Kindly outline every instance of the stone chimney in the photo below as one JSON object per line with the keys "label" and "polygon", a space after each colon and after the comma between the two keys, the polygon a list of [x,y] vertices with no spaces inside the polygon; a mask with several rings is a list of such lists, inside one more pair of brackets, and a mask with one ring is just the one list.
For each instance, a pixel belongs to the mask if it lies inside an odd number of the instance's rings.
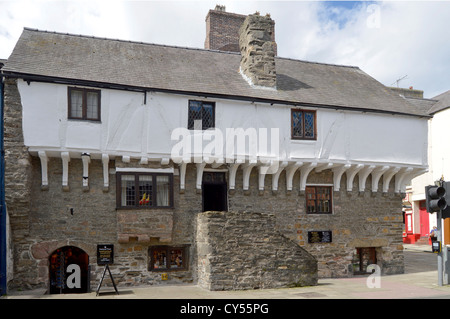
{"label": "stone chimney", "polygon": [[414,89],[413,87],[408,88],[410,89],[404,88],[402,88],[390,87],[390,89],[398,94],[407,98],[414,98],[423,99],[423,93],[425,93],[421,90]]}
{"label": "stone chimney", "polygon": [[[247,16],[239,14],[227,12],[225,6],[217,5],[214,10],[209,10],[205,20],[206,24],[206,37],[204,47],[207,49],[234,52],[240,52],[239,43],[239,30]],[[272,40],[275,44],[274,22],[272,28]],[[276,56],[276,44],[274,48]]]}
{"label": "stone chimney", "polygon": [[269,15],[261,16],[257,13],[247,17],[239,30],[240,38],[239,42],[241,55],[240,71],[244,78],[252,85],[256,87],[276,89],[276,81],[275,56],[273,36],[273,27],[274,23]]}

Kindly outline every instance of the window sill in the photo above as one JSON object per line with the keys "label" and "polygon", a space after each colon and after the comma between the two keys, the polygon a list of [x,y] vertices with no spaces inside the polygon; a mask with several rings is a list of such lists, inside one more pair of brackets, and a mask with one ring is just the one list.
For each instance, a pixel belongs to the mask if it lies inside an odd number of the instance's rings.
{"label": "window sill", "polygon": [[68,121],[81,122],[85,122],[99,124],[103,123],[101,121],[101,120],[90,119],[74,118],[67,118]]}
{"label": "window sill", "polygon": [[175,272],[188,271],[188,269],[186,268],[175,268],[177,269],[171,268],[162,268],[160,269],[149,269],[149,271],[154,272]]}
{"label": "window sill", "polygon": [[163,210],[170,210],[175,208],[173,206],[161,207],[143,207],[135,206],[133,207],[116,207],[116,210],[125,211],[135,211],[133,210],[142,211],[146,211]]}
{"label": "window sill", "polygon": [[299,138],[291,138],[291,142],[297,143],[304,142],[317,142],[317,138],[313,139]]}

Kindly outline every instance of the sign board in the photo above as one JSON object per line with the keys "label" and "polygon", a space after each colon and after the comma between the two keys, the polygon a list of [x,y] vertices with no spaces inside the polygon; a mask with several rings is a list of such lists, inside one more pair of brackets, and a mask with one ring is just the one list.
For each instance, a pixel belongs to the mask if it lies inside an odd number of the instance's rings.
{"label": "sign board", "polygon": [[97,245],[97,264],[100,265],[104,265],[113,264],[114,262],[114,245],[112,244],[101,244]]}
{"label": "sign board", "polygon": [[332,241],[332,232],[330,231],[308,231],[308,243],[331,243]]}

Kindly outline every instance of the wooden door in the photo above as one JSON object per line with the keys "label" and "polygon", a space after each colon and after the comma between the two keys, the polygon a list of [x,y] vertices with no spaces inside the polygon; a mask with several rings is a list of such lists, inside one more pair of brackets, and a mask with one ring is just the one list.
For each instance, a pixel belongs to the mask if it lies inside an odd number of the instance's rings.
{"label": "wooden door", "polygon": [[428,237],[429,235],[430,228],[429,223],[429,214],[426,210],[426,206],[425,201],[420,201],[419,205],[420,219],[420,236],[423,237]]}

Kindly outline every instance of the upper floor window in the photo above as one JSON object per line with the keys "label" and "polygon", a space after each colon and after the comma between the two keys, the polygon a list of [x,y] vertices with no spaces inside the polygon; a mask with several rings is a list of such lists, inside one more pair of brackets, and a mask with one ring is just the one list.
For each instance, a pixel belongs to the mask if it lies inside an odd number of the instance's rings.
{"label": "upper floor window", "polygon": [[291,109],[291,139],[305,139],[316,140],[316,112],[307,110],[295,109]]}
{"label": "upper floor window", "polygon": [[305,190],[306,198],[306,209],[307,213],[312,214],[332,214],[332,186],[307,186]]}
{"label": "upper floor window", "polygon": [[173,175],[165,173],[142,173],[125,172],[121,173],[117,173],[117,208],[166,208],[173,207]]}
{"label": "upper floor window", "polygon": [[70,87],[68,89],[68,118],[70,119],[91,120],[100,121],[100,105],[101,97],[100,90],[80,88]]}
{"label": "upper floor window", "polygon": [[191,100],[189,101],[188,124],[188,129],[200,129],[205,130],[209,128],[215,128],[215,103],[211,102],[195,101]]}

